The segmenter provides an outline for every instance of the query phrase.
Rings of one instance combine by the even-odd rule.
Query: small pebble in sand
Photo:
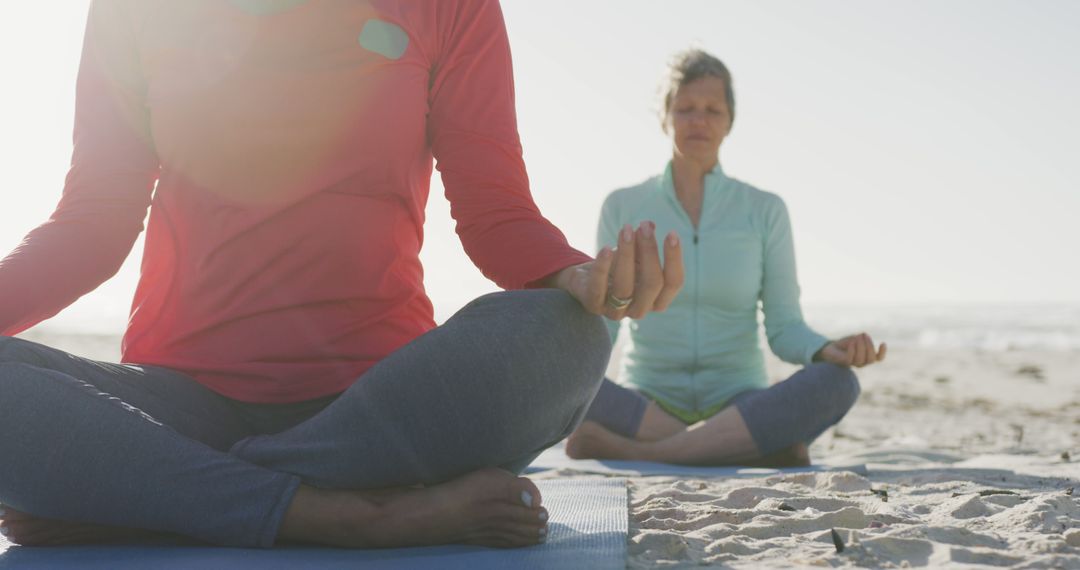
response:
[[[844,543],[838,532],[837,532],[834,527],[831,531],[831,537],[837,553],[842,553],[845,548]]]
[[[1015,373],[1019,376],[1026,376],[1037,381],[1041,381],[1046,380],[1042,369],[1037,365],[1026,364],[1019,367]]]
[[[979,496],[1005,495],[1017,495],[1018,493],[1012,491],[1004,490],[998,490],[988,489],[986,490],[979,491]]]
[[[1014,431],[1016,439],[1015,443],[1018,447],[1022,444],[1024,436],[1024,426],[1020,424],[1014,423],[1010,423],[1009,427]]]

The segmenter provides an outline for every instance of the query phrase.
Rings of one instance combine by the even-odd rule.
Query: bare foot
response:
[[[497,547],[518,547],[539,544],[547,539],[547,511],[541,505],[540,492],[532,482],[500,469],[491,468],[477,471],[448,482],[424,488],[412,488],[378,492],[325,490],[302,486],[295,496],[280,527],[278,539],[353,548],[380,548],[448,544],[472,544]]]
[[[811,464],[806,444],[800,443],[763,457],[759,456],[713,457],[706,456],[695,460],[678,460],[665,453],[664,442],[642,442],[629,439],[613,432],[595,422],[584,422],[566,441],[566,454],[572,458],[579,459],[616,459],[656,461],[678,464],[714,466],[789,467],[809,466]],[[669,445],[666,449],[669,451],[673,448]]]
[[[568,456],[577,459],[620,459],[635,460],[646,459],[644,450],[646,446],[639,442],[622,436],[609,430],[598,423],[590,421],[585,421],[567,439],[565,449]]]
[[[477,471],[446,483],[429,487],[357,491],[324,490],[302,486],[296,495],[279,530],[279,540],[362,548],[377,548],[449,544],[471,544],[499,547],[518,547],[538,544],[546,541],[548,512],[541,505],[541,494],[532,482],[500,469],[493,468]],[[4,506],[0,521],[0,528],[12,543],[27,546],[51,546],[126,542],[171,536],[145,530],[70,522],[36,517]]]
[[[0,518],[0,529],[10,542],[24,546],[53,546],[113,543],[164,537],[168,535],[145,530],[80,523],[38,517],[4,506]]]

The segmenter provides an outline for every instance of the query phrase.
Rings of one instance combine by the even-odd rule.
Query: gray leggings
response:
[[[0,338],[0,502],[35,516],[176,533],[223,545],[268,547],[273,544],[284,513],[301,482],[318,487],[358,489],[437,483],[485,467],[500,466],[519,473],[540,451],[564,438],[579,424],[600,383],[611,347],[601,318],[585,313],[577,302],[560,290],[536,290],[492,294],[475,300],[442,325],[384,359],[340,395],[296,404],[249,404],[222,397],[178,372],[157,367],[98,363],[20,339]]]
[[[854,404],[860,392],[858,380],[851,369],[826,363],[815,363],[804,368],[787,379],[768,388],[744,391],[732,398],[729,404],[736,407],[746,423],[760,453],[766,456],[800,442],[809,444],[830,427],[839,422]],[[637,433],[649,400],[641,393],[618,385],[605,378],[597,396],[586,415],[586,420],[594,421],[626,437],[634,437]]]

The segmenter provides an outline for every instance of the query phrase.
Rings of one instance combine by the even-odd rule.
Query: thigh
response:
[[[755,407],[767,406],[792,409],[799,408],[813,408],[828,416],[835,416],[837,412],[846,412],[858,397],[860,390],[857,378],[851,369],[827,363],[815,363],[798,370],[786,379],[763,389],[753,389],[741,392],[728,402],[732,405],[749,402],[755,402]]]
[[[579,424],[600,383],[610,350],[610,341],[600,317],[585,313],[577,302],[561,291],[541,290],[492,294],[474,301],[440,327],[411,342],[373,367],[342,395],[313,418],[277,435],[247,438],[232,449],[234,454],[256,464],[299,475],[312,484],[327,487],[364,488],[438,482],[484,467],[502,466],[519,469],[532,455],[564,438]]]
[[[206,388],[182,373],[159,367],[101,362],[80,357],[36,343],[20,339],[4,337],[0,339],[0,363],[16,363],[61,373],[83,383],[95,396],[116,400],[126,407],[136,410],[188,437],[220,450],[228,449],[232,444],[250,433],[249,427],[235,412],[229,400]],[[0,394],[3,389],[0,377]],[[44,381],[54,376],[46,375]]]
[[[859,391],[858,380],[849,368],[821,363],[808,366],[798,371],[787,379],[768,388],[744,392],[732,399],[731,404],[739,410],[761,452],[767,454],[798,442],[810,443],[828,428],[841,420],[857,399]]]

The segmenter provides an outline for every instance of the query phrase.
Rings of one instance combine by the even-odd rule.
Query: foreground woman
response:
[[[662,126],[672,139],[673,154],[665,173],[642,184],[613,192],[604,204],[599,231],[599,244],[612,245],[633,239],[632,224],[654,219],[659,229],[676,232],[686,245],[686,285],[665,313],[646,316],[645,307],[629,310],[630,317],[645,317],[629,326],[632,343],[624,358],[625,387],[605,381],[582,426],[569,439],[566,452],[574,457],[648,460],[692,464],[808,465],[807,445],[846,414],[859,394],[858,382],[850,369],[881,361],[887,352],[884,344],[877,348],[868,334],[856,334],[832,342],[807,327],[800,309],[791,228],[782,199],[727,176],[719,163],[719,148],[731,129],[735,108],[731,77],[723,63],[700,49],[681,54],[672,64],[663,99]],[[787,380],[768,388],[762,354],[758,345],[758,309],[760,303],[770,348],[783,360],[807,366]],[[619,323],[609,323],[614,339]]]
[[[287,540],[363,548],[452,542],[521,547],[544,540],[547,516],[535,485],[515,473],[578,425],[599,384],[610,349],[600,317],[622,318],[626,311],[612,294],[633,295],[647,311],[667,305],[682,281],[678,239],[665,240],[663,269],[656,240],[646,225],[620,251],[602,250],[595,260],[569,247],[562,234],[540,215],[530,195],[515,123],[510,57],[501,12],[496,1],[305,2],[294,0],[173,1],[97,0],[92,4],[77,89],[75,149],[62,200],[52,216],[0,263],[0,332],[10,336],[50,317],[112,275],[127,256],[149,210],[142,272],[123,345],[123,364],[94,362],[18,339],[0,338],[0,529],[16,543],[46,545],[114,539],[147,531],[179,534],[217,544],[263,548]],[[418,257],[433,158],[438,161],[461,241],[475,263],[508,292],[481,297],[436,329]]]

